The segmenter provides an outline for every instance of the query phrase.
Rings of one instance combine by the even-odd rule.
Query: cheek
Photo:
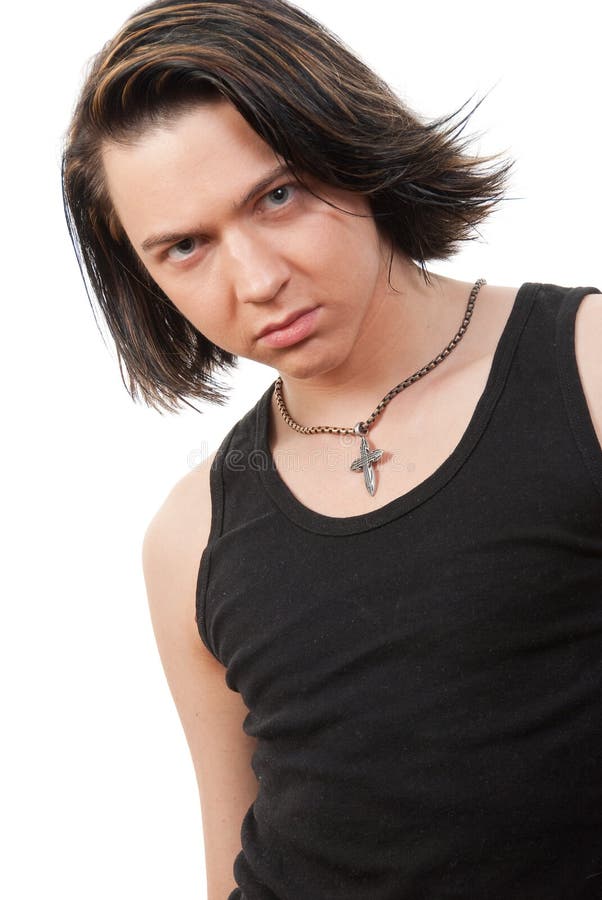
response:
[[[199,291],[193,267],[187,271],[170,270],[161,266],[154,267],[151,263],[147,268],[149,273],[156,283],[180,311],[187,317],[194,312],[195,300],[198,304]]]
[[[382,271],[382,248],[372,219],[340,214],[333,211],[320,217],[309,231],[309,247],[306,256],[315,274],[319,272],[330,285],[351,295],[362,296],[373,291]]]
[[[185,278],[183,273],[167,274],[163,271],[154,273],[152,267],[148,267],[149,273],[159,287],[185,319],[210,340],[217,343],[216,338],[220,337],[220,327],[215,315],[210,313],[221,306],[205,285],[200,289],[193,274],[189,274]]]

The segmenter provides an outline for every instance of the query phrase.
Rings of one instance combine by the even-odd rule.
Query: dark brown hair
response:
[[[91,302],[95,298],[116,346],[122,378],[130,396],[158,409],[174,410],[194,397],[223,405],[227,391],[214,377],[236,365],[237,357],[212,344],[178,310],[145,270],[118,222],[104,183],[101,153],[103,141],[129,142],[157,124],[201,102],[224,98],[231,101],[254,130],[302,178],[303,171],[328,184],[367,196],[378,228],[399,251],[420,265],[427,279],[426,261],[447,258],[456,253],[461,242],[477,237],[476,228],[502,198],[511,163],[499,157],[475,157],[467,152],[469,141],[462,133],[473,110],[459,118],[466,104],[450,116],[424,123],[381,80],[322,25],[283,0],[159,0],[136,12],[93,60],[68,131],[63,159],[63,196],[69,229]]]

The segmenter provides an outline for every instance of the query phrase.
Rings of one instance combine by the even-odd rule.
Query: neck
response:
[[[427,285],[417,265],[395,258],[388,285],[388,265],[373,298],[351,338],[342,328],[337,329],[336,309],[332,310],[329,322],[324,317],[324,345],[328,341],[328,353],[317,341],[311,367],[305,363],[303,373],[299,375],[292,364],[280,371],[285,402],[291,418],[303,425],[335,425],[349,427],[366,418],[389,390],[433,360],[453,338],[461,325],[472,284],[432,275]],[[441,369],[448,367],[455,354],[461,355],[457,347],[441,364]],[[423,376],[431,381],[440,376],[438,369]]]

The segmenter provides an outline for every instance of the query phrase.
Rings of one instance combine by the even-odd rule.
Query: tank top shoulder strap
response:
[[[215,544],[233,523],[237,516],[242,519],[256,515],[258,492],[249,489],[257,482],[257,471],[263,463],[256,459],[258,452],[254,445],[258,410],[274,386],[270,385],[266,392],[248,412],[235,423],[219,445],[210,468],[211,523],[206,546],[201,555],[196,584],[196,622],[202,640],[214,656],[219,660],[210,636],[207,632],[205,620],[205,603],[210,574],[212,552]],[[239,477],[241,473],[251,474],[251,479]]]
[[[556,357],[563,398],[573,437],[598,492],[602,495],[602,451],[585,395],[577,362],[575,340],[577,312],[584,297],[590,294],[600,294],[600,290],[594,287],[575,287],[566,291],[557,309],[556,326]]]

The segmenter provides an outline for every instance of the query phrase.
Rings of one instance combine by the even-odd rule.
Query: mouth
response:
[[[267,326],[259,336],[259,340],[263,345],[277,349],[285,348],[298,343],[310,335],[314,328],[318,315],[320,307],[314,307],[305,311],[301,310],[289,316],[280,323]]]
[[[317,308],[318,307],[309,307],[290,314],[280,322],[268,324],[262,331],[258,333],[257,338],[258,339],[270,333],[284,329],[295,322],[296,320]]]

